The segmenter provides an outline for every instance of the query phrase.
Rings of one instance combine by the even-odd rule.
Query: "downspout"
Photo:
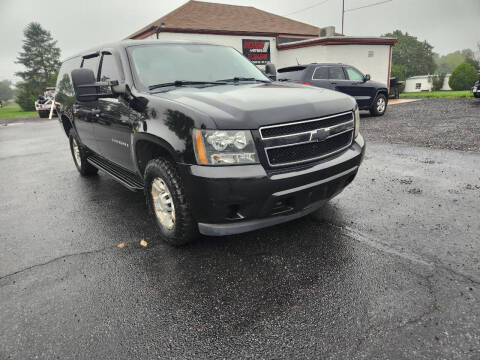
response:
[[[390,77],[391,71],[392,53],[392,45],[390,45],[389,48],[389,59],[388,68],[387,85],[388,93],[390,93]]]

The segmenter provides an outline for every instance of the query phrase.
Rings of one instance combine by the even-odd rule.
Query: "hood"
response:
[[[153,95],[179,103],[193,110],[198,111],[210,117],[219,129],[255,129],[261,126],[314,118],[352,110],[356,103],[352,97],[335,91],[297,84],[282,84],[278,83],[256,84],[221,85],[201,88],[183,87],[170,91]]]
[[[385,88],[386,90],[387,86],[383,83],[378,82],[376,81],[370,80],[367,82],[366,83],[368,86],[376,88],[377,90],[381,88]]]

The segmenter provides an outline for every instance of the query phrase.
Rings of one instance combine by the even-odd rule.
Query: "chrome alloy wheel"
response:
[[[79,146],[78,145],[75,138],[73,138],[72,141],[72,147],[74,158],[75,161],[78,167],[81,167],[82,163]]]
[[[376,107],[377,105],[377,110],[379,113],[383,113],[385,111],[386,103],[384,98],[382,97],[380,97],[377,101]]]
[[[175,227],[175,210],[173,201],[172,196],[168,187],[163,179],[159,178],[155,178],[152,183],[151,189],[151,193],[154,210],[157,218],[164,228],[171,230]]]

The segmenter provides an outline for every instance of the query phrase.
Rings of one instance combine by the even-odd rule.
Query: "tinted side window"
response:
[[[104,54],[102,60],[101,70],[100,81],[107,81],[120,80],[120,74],[114,55],[108,54]]]
[[[355,69],[351,67],[347,67],[344,69],[346,69],[348,76],[349,80],[358,81],[362,81],[364,80],[364,76],[358,71]]]
[[[280,81],[282,79],[289,80],[298,81],[302,81],[304,77],[304,74],[306,67],[302,66],[298,66],[296,67],[292,67],[280,69],[279,68],[277,77]]]
[[[328,79],[328,67],[322,66],[324,67],[317,67],[314,72],[313,77],[313,79],[318,80],[324,79]]]
[[[345,80],[345,75],[343,70],[342,67],[330,67],[329,70],[329,79],[344,80]]]
[[[98,75],[98,70],[100,58],[100,56],[94,56],[96,57],[89,58],[85,58],[83,59],[82,68],[84,68],[91,69],[94,73],[96,79]]]

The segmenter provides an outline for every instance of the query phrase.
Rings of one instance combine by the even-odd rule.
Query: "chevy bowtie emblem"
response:
[[[310,141],[314,141],[319,142],[325,140],[330,134],[330,128],[321,128],[323,129],[318,129],[311,131],[310,136]]]

